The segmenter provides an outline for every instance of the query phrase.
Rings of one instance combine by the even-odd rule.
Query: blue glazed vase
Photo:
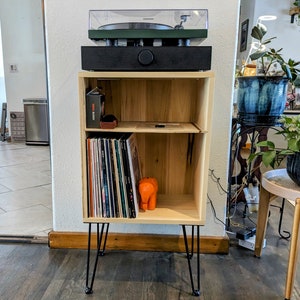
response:
[[[295,154],[287,156],[286,169],[289,176],[296,184],[300,186],[300,152],[296,152]]]
[[[287,99],[287,93],[288,79],[281,76],[246,76],[244,77],[238,77],[238,92],[237,96],[238,116],[241,123],[251,126],[260,125],[276,125],[280,116],[284,111]]]

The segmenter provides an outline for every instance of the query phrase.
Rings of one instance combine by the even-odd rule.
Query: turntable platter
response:
[[[134,22],[133,22],[126,22],[122,23],[108,24],[100,26],[98,29],[103,30],[115,30],[132,29],[143,30],[147,29],[156,30],[167,30],[172,29],[174,28],[168,25],[155,23]]]

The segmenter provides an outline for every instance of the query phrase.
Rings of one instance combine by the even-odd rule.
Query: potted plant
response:
[[[281,129],[276,132],[277,136],[279,134],[283,136],[287,144],[286,148],[284,149],[276,147],[274,142],[269,140],[263,141],[256,144],[257,146],[261,147],[261,151],[254,153],[250,154],[249,158],[249,162],[253,161],[256,157],[261,156],[262,162],[266,167],[270,166],[273,168],[277,168],[282,162],[285,157],[287,158],[286,163],[286,168],[288,174],[294,182],[300,185],[300,115],[283,115],[279,121],[282,125]]]
[[[238,89],[237,102],[240,122],[246,125],[273,125],[277,124],[279,118],[282,114],[286,104],[288,81],[292,84],[296,79],[300,70],[295,67],[300,64],[292,59],[285,61],[281,54],[282,48],[278,50],[267,47],[275,37],[264,39],[268,29],[264,25],[259,23],[252,28],[251,35],[256,42],[253,43],[255,50],[249,56],[252,62],[256,62],[256,76],[243,76],[247,67],[247,60],[245,66],[243,66],[237,78],[238,82]]]

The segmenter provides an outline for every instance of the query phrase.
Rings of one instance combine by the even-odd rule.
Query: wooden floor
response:
[[[184,254],[180,253],[146,252],[107,252],[103,257],[99,257],[99,263],[94,285],[94,292],[91,296],[85,294],[86,250],[49,249],[46,244],[11,243],[0,242],[0,300],[38,299],[45,299],[110,299],[125,299],[136,300],[148,299],[169,300],[180,299],[230,300],[257,299],[269,300],[283,299],[289,242],[279,237],[277,231],[279,210],[272,207],[267,233],[267,245],[260,259],[253,256],[253,251],[238,246],[236,238],[231,238],[230,254],[226,255],[219,255],[201,254],[201,296],[197,298],[191,295],[191,290],[188,272],[187,261]],[[290,230],[292,210],[291,205],[286,205],[283,223],[283,229]],[[300,273],[296,278],[293,299],[300,299]],[[192,261],[194,268],[196,261],[195,256]],[[250,221],[246,218],[243,222]]]

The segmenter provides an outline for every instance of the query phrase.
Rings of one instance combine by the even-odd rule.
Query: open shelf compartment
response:
[[[81,113],[82,176],[83,188],[83,221],[89,223],[132,223],[204,225],[205,221],[210,131],[213,84],[214,77],[212,72],[129,72],[79,72],[79,86]],[[86,128],[86,93],[97,86],[101,87],[105,95],[105,112],[114,115],[119,119],[119,126],[109,131],[122,132],[136,132],[142,175],[156,178],[159,186],[156,209],[152,211],[139,211],[137,218],[111,218],[89,217],[88,210],[88,185],[86,159],[87,155],[86,144],[87,138],[101,136],[102,132],[107,131],[100,128]],[[155,124],[164,124],[164,127],[156,127]]]

